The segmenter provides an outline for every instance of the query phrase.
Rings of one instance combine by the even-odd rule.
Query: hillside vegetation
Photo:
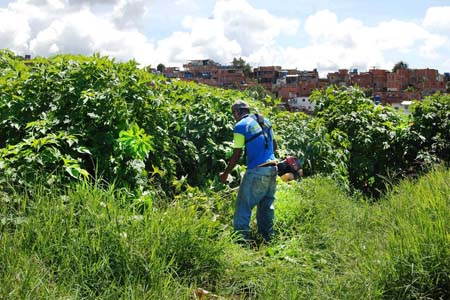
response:
[[[142,211],[139,206],[130,206],[124,193],[113,189],[105,190],[97,186],[78,184],[65,190],[46,192],[38,188],[31,197],[26,194],[2,194],[0,233],[0,299],[195,299],[192,292],[200,287],[227,299],[448,299],[450,287],[450,185],[450,172],[441,168],[426,175],[417,182],[405,181],[375,204],[347,196],[332,180],[320,177],[309,178],[299,183],[281,185],[277,194],[276,209],[276,221],[277,237],[273,243],[256,250],[243,248],[232,242],[230,223],[234,194],[191,191],[165,207],[150,207]]]
[[[357,88],[329,88],[311,95],[317,106],[315,117],[279,111],[275,100],[247,92],[217,89],[153,75],[139,68],[134,61],[122,63],[97,55],[90,57],[65,55],[24,61],[4,49],[0,57],[0,299],[195,299],[194,290],[204,288],[225,299],[449,299],[450,281],[450,196],[450,95],[436,95],[414,104],[412,116],[402,115],[389,107],[377,106]],[[244,167],[235,168],[230,186],[219,184],[216,176],[223,169],[230,154],[233,123],[230,106],[237,99],[245,99],[254,109],[271,118],[280,148],[278,156],[295,155],[302,159],[305,179],[287,184],[280,182],[276,203],[276,236],[274,241],[257,249],[242,248],[233,242],[231,223],[236,189]]]

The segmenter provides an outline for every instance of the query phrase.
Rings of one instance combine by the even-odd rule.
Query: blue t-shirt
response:
[[[252,114],[243,118],[235,125],[234,130],[234,134],[242,134],[245,138],[246,144],[245,144],[247,155],[247,168],[250,169],[255,168],[259,165],[266,162],[271,160],[275,160],[273,148],[273,137],[274,137],[270,121],[264,117],[265,129],[267,133],[267,149],[266,146],[266,142],[264,134],[260,134],[262,132],[262,128],[258,123],[254,114]],[[246,141],[259,134],[258,136],[249,142]]]

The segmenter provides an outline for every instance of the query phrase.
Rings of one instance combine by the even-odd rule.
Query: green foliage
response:
[[[392,70],[393,74],[394,73],[398,70],[403,69],[408,69],[408,64],[406,62],[400,61],[399,62],[395,64]]]
[[[386,251],[380,272],[380,282],[384,291],[383,299],[448,299],[450,294],[450,221],[448,217],[450,213],[450,188],[449,184],[450,178],[450,171],[441,168],[436,171],[427,175],[418,182],[405,182],[399,187],[392,191],[391,201],[383,202],[383,216],[382,220],[388,224],[386,233],[387,243]]]
[[[79,144],[89,150],[71,157],[79,162],[81,167],[93,174],[96,167],[108,178],[114,176],[109,158],[112,153],[114,143],[120,132],[130,120],[131,115],[129,111],[127,101],[132,102],[143,95],[132,92],[137,88],[127,88],[134,85],[145,84],[137,82],[138,71],[134,62],[123,64],[117,64],[107,59],[95,56],[91,58],[68,56],[59,56],[49,59],[35,59],[28,65],[17,63],[9,68],[3,70],[3,75],[0,81],[0,102],[3,107],[1,114],[2,122],[0,126],[0,146],[4,147],[19,144],[30,136],[32,128],[26,125],[35,122],[42,122],[46,124],[45,130],[50,133],[65,132],[69,135],[76,135]]]
[[[449,163],[449,96],[436,95],[416,104],[410,117],[400,115],[391,109],[375,105],[358,89],[331,89],[313,94],[317,105],[316,117],[276,111],[250,93],[218,89],[174,80],[170,82],[139,69],[135,62],[117,63],[105,57],[61,56],[24,62],[9,51],[0,51],[0,270],[0,299],[192,299],[192,290],[200,286],[228,299],[448,299],[450,290],[449,171],[443,167],[416,181],[406,181],[375,203],[360,195],[350,197],[342,187],[352,186],[373,196],[386,188],[386,182],[419,172],[435,162]],[[295,155],[302,159],[306,180],[279,184],[276,205],[275,241],[256,250],[243,248],[230,242],[231,222],[236,193],[212,178],[224,168],[232,137],[233,120],[229,106],[238,98],[248,101],[255,110],[270,118],[280,147],[278,156]],[[103,188],[92,177],[106,179]]]
[[[450,265],[449,256],[449,170],[442,168],[434,171],[417,182],[404,182],[377,203],[370,203],[363,198],[350,198],[331,178],[311,177],[300,182],[280,183],[277,194],[275,227],[277,234],[274,241],[257,249],[247,249],[233,243],[229,235],[232,209],[235,192],[219,193],[192,188],[181,194],[170,205],[151,194],[143,195],[130,205],[126,190],[118,190],[111,186],[107,191],[96,185],[79,183],[64,190],[48,190],[39,185],[23,193],[0,191],[0,298],[19,299],[69,298],[76,299],[192,299],[192,292],[200,286],[226,299],[438,299],[448,299]]]
[[[256,100],[258,100],[262,103],[268,106],[272,106],[275,107],[281,101],[278,99],[274,99],[272,93],[262,86],[260,85],[256,85],[250,87],[245,90],[245,93],[250,97]]]
[[[252,67],[247,63],[245,61],[241,56],[238,60],[236,57],[234,57],[232,62],[232,66],[236,68],[243,69],[244,74],[248,77],[250,76],[252,71]]]
[[[108,58],[97,55],[90,57],[65,55],[23,61],[7,50],[0,53],[0,147],[1,151],[0,166],[4,171],[0,177],[11,177],[19,185],[34,178],[29,173],[34,169],[50,174],[51,182],[67,182],[70,178],[100,177],[117,185],[141,192],[151,186],[168,195],[184,190],[180,186],[208,186],[213,179],[225,166],[232,139],[233,119],[229,107],[238,98],[248,101],[255,110],[271,119],[280,146],[279,159],[291,154],[303,158],[305,175],[322,174],[330,175],[346,187],[352,187],[372,195],[378,195],[386,189],[386,183],[421,171],[437,161],[449,162],[449,97],[436,95],[417,105],[410,119],[389,108],[375,105],[359,89],[331,87],[324,91],[317,91],[311,98],[318,104],[315,117],[276,111],[272,109],[278,102],[257,90],[243,92],[218,89],[176,80],[168,81],[138,68],[136,62],[117,63]],[[45,143],[44,151],[34,144]],[[65,174],[68,178],[53,178]],[[26,165],[27,159],[36,162]]]
[[[422,137],[415,131],[411,130],[408,118],[397,113],[392,108],[376,105],[363,94],[359,89],[347,88],[336,89],[331,87],[324,91],[318,91],[311,97],[317,104],[316,114],[317,119],[313,122],[317,122],[325,127],[333,142],[335,148],[344,150],[343,154],[347,156],[347,163],[348,179],[352,186],[369,194],[377,195],[386,189],[386,178],[392,179],[399,178],[420,169],[411,170],[415,167],[419,148],[413,141]]]
[[[296,156],[303,161],[303,168],[305,177],[315,174],[329,174],[343,185],[348,187],[347,170],[348,142],[343,134],[335,129],[330,135],[324,126],[319,122],[313,122],[310,117],[302,113],[279,112],[273,119],[274,128],[280,150],[278,151],[280,159],[290,154]],[[335,147],[336,144],[341,147]]]
[[[165,65],[161,63],[160,62],[157,66],[157,71],[162,72],[160,73],[164,72],[165,68]]]
[[[32,135],[31,128],[26,124],[45,123],[45,131],[56,135],[63,131],[68,136],[77,136],[77,144],[88,151],[66,153],[62,150],[61,155],[68,155],[79,164],[80,169],[110,181],[118,180],[116,184],[133,188],[144,187],[150,182],[155,186],[161,186],[166,192],[171,193],[173,182],[187,176],[190,184],[201,185],[206,183],[223,168],[223,162],[232,134],[231,130],[233,121],[228,108],[237,97],[252,101],[239,92],[219,90],[178,81],[166,82],[163,77],[157,77],[137,68],[136,62],[117,63],[105,57],[96,56],[90,57],[63,55],[47,59],[37,58],[26,64],[12,57],[8,51],[1,55],[2,67],[0,72],[0,148],[18,146]]]
[[[119,133],[119,137],[118,144],[119,148],[123,150],[128,156],[142,160],[148,157],[149,152],[153,150],[152,141],[152,137],[146,134],[144,130],[140,128],[137,124],[132,124],[129,130],[124,130]]]
[[[431,96],[421,102],[415,102],[412,106],[412,113],[413,119],[412,130],[416,131],[421,136],[415,143],[415,147],[417,147],[420,154],[418,158],[423,162],[435,161],[450,162],[450,95],[435,95]]]
[[[64,132],[54,133],[48,133],[44,132],[33,132],[34,134],[20,142],[14,145],[10,145],[0,150],[0,170],[3,174],[0,178],[0,183],[17,184],[23,186],[32,186],[37,174],[47,174],[47,184],[62,183],[67,183],[68,178],[61,176],[60,171],[64,171],[68,175],[75,179],[86,178],[89,176],[88,172],[80,166],[81,160],[75,158],[77,155],[90,154],[89,150],[80,145],[77,137]],[[38,128],[37,124],[28,123],[28,127]]]
[[[3,269],[0,273],[0,298],[17,299],[39,299],[65,296],[75,299],[183,299],[191,293],[188,288],[190,284],[209,288],[222,273],[227,264],[224,254],[227,239],[218,238],[218,223],[196,214],[193,209],[174,206],[159,210],[147,209],[139,213],[125,205],[128,196],[122,192],[113,190],[103,190],[97,186],[79,184],[64,192],[33,189],[34,200],[22,194],[1,195],[0,210],[0,265]]]

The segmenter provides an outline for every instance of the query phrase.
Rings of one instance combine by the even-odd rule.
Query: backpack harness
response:
[[[264,135],[265,143],[265,149],[268,149],[269,147],[270,134],[271,126],[267,127],[266,127],[263,116],[259,114],[254,114],[254,115],[256,118],[257,123],[258,123],[262,130],[249,138],[249,139],[245,141],[245,144],[247,144],[261,135]],[[266,130],[267,128],[267,132]]]

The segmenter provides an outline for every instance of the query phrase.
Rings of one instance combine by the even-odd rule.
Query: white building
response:
[[[396,110],[400,111],[408,115],[410,114],[410,112],[409,108],[412,103],[412,101],[403,101],[399,103],[392,103],[392,107]]]
[[[300,111],[307,112],[311,113],[314,112],[315,107],[315,103],[314,102],[310,102],[309,97],[295,97],[288,99],[288,104],[291,109],[295,111]]]

